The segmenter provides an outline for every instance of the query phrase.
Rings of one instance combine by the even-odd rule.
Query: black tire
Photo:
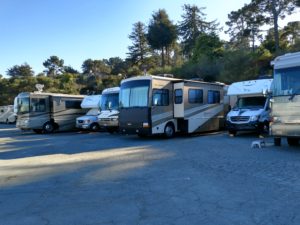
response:
[[[291,146],[297,146],[299,143],[299,139],[297,138],[287,138],[288,145]]]
[[[43,131],[42,129],[33,129],[33,130],[36,134],[40,134],[44,132]]]
[[[55,125],[51,122],[46,122],[43,127],[43,133],[49,134],[47,133],[53,133],[55,129]]]
[[[172,123],[168,123],[165,127],[164,131],[164,135],[166,138],[170,138],[174,137],[175,133],[175,129],[173,124]]]
[[[229,135],[236,136],[237,132],[238,131],[232,130],[230,130],[228,131]]]
[[[99,124],[95,123],[92,123],[90,126],[90,130],[96,132],[97,130],[98,132],[100,128]]]
[[[274,145],[277,146],[281,146],[281,138],[276,137],[275,139],[274,137]]]

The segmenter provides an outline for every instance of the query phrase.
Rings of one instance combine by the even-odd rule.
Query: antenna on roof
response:
[[[43,92],[44,85],[42,84],[36,84],[35,86],[38,91],[35,92],[39,93]]]

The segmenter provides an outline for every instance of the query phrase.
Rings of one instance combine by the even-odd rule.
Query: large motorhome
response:
[[[8,105],[6,106],[0,106],[0,123],[7,123],[7,124],[16,122],[16,117],[15,117],[13,105]]]
[[[101,95],[87,95],[83,100],[81,104],[81,108],[87,109],[88,111],[86,114],[86,115],[76,118],[76,127],[79,129],[95,131],[98,131],[100,127],[99,126],[98,121],[98,117],[100,113],[100,109],[99,106],[101,103]]]
[[[163,134],[170,139],[176,132],[180,132],[188,134],[196,132],[204,132],[218,130],[224,124],[219,121],[224,121],[224,84],[218,83],[211,83],[171,78],[169,77],[147,75],[126,79],[121,82],[120,99],[120,116],[119,120],[120,128],[120,132],[128,134],[137,134],[140,136],[144,136],[158,134]]]
[[[108,88],[102,91],[102,98],[100,107],[101,111],[98,117],[98,122],[100,126],[100,127],[105,129],[109,132],[112,133],[118,131],[119,127],[119,94],[120,88],[118,87],[111,87],[113,88]]]
[[[271,101],[271,112],[272,122],[270,128],[270,133],[274,138],[274,144],[277,146],[281,146],[281,137],[286,137],[289,145],[296,145],[299,143],[300,135],[300,52],[292,53],[277,57],[274,61],[270,62],[274,67],[273,97]]]
[[[271,90],[273,79],[260,79],[256,80],[252,80],[232,83],[228,89],[227,96],[237,96],[237,101],[233,108],[227,115],[226,124],[229,134],[234,135],[239,131],[256,131],[261,134],[268,131],[270,119],[270,111],[269,102]]]
[[[48,93],[38,92],[29,93],[23,92],[25,93],[20,93],[17,97],[17,107],[18,105],[17,113],[18,117],[16,126],[22,130],[32,130],[37,133],[51,133],[55,131],[55,130],[64,131],[70,130],[75,128],[76,123],[75,119],[79,116],[85,114],[86,110],[80,107],[81,102],[84,96],[80,95],[72,95],[52,93]]]

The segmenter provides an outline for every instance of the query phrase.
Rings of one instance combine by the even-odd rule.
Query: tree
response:
[[[78,71],[72,67],[70,66],[64,66],[63,71],[66,73],[75,74],[79,74],[79,71]]]
[[[211,60],[209,61],[214,61],[219,58],[222,57],[224,50],[223,46],[223,42],[220,39],[216,34],[212,33],[213,34],[202,34],[198,37],[195,48],[194,47],[192,60],[195,62],[200,61],[203,56]]]
[[[129,55],[129,59],[131,60],[134,65],[143,64],[145,63],[145,58],[149,56],[150,51],[146,35],[146,30],[145,26],[142,22],[138,22],[133,25],[133,29],[131,35],[130,33],[129,38],[132,42],[132,45],[128,47],[129,53],[126,53]]]
[[[252,3],[246,4],[240,9],[236,11],[232,11],[228,16],[229,21],[226,22],[226,25],[230,28],[225,32],[230,35],[232,43],[237,46],[244,48],[248,48],[251,41],[252,51],[256,50],[255,49],[255,44],[257,40],[262,38],[260,27],[264,24],[265,21],[263,16],[259,14],[259,9],[256,4]]]
[[[109,66],[107,65],[105,60],[96,60],[88,59],[84,61],[82,65],[82,69],[84,74],[97,75],[101,75],[110,74],[111,70]]]
[[[215,20],[213,21],[207,22],[205,16],[207,15],[202,11],[206,8],[204,7],[200,7],[200,8],[195,5],[193,5],[185,4],[183,7],[184,13],[182,16],[182,20],[179,24],[178,28],[179,34],[182,38],[183,52],[188,58],[190,58],[192,54],[192,50],[194,47],[196,43],[196,41],[199,35],[205,33],[211,33],[216,31],[219,24],[217,24]]]
[[[112,75],[125,74],[127,69],[127,65],[125,61],[124,61],[119,57],[112,57],[107,60],[107,59],[102,60],[104,61],[106,65],[110,67],[111,73]]]
[[[26,63],[23,64],[19,66],[20,65],[16,65],[12,67],[13,68],[8,69],[7,74],[9,76],[14,77],[12,78],[25,77],[30,77],[34,76],[34,72],[30,66]]]
[[[151,47],[155,50],[160,50],[161,52],[161,57],[162,65],[164,68],[165,64],[165,54],[169,54],[169,48],[173,42],[177,40],[177,35],[176,26],[172,24],[165,10],[160,9],[159,11],[154,13],[150,22],[148,29],[147,39]]]
[[[43,66],[47,68],[46,69],[47,76],[54,77],[60,73],[64,72],[63,71],[64,65],[64,61],[63,59],[59,59],[59,57],[55,56],[49,56],[51,57],[44,62],[43,61]]]
[[[279,27],[278,23],[279,19],[283,19],[288,15],[292,14],[294,12],[296,5],[297,7],[298,0],[252,0],[252,3],[257,5],[259,8],[260,14],[266,18],[266,23],[273,26],[274,32],[274,36],[276,53],[279,49],[280,48],[279,44]]]

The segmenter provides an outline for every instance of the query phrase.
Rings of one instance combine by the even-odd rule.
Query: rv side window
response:
[[[46,110],[46,103],[45,99],[33,98],[32,97],[30,104],[30,111],[33,112],[45,112]]]
[[[152,105],[155,106],[168,106],[169,104],[169,90],[167,89],[153,89]]]
[[[215,91],[209,90],[208,93],[207,98],[208,96],[207,100],[208,104],[213,104],[220,103],[220,93],[219,91]]]
[[[188,99],[189,103],[193,103],[191,104],[198,103],[203,103],[203,90],[199,89],[189,89],[188,94]]]
[[[66,100],[65,103],[65,107],[68,109],[81,109],[81,100]]]
[[[175,104],[181,104],[183,100],[183,93],[182,89],[176,89],[175,92]]]

